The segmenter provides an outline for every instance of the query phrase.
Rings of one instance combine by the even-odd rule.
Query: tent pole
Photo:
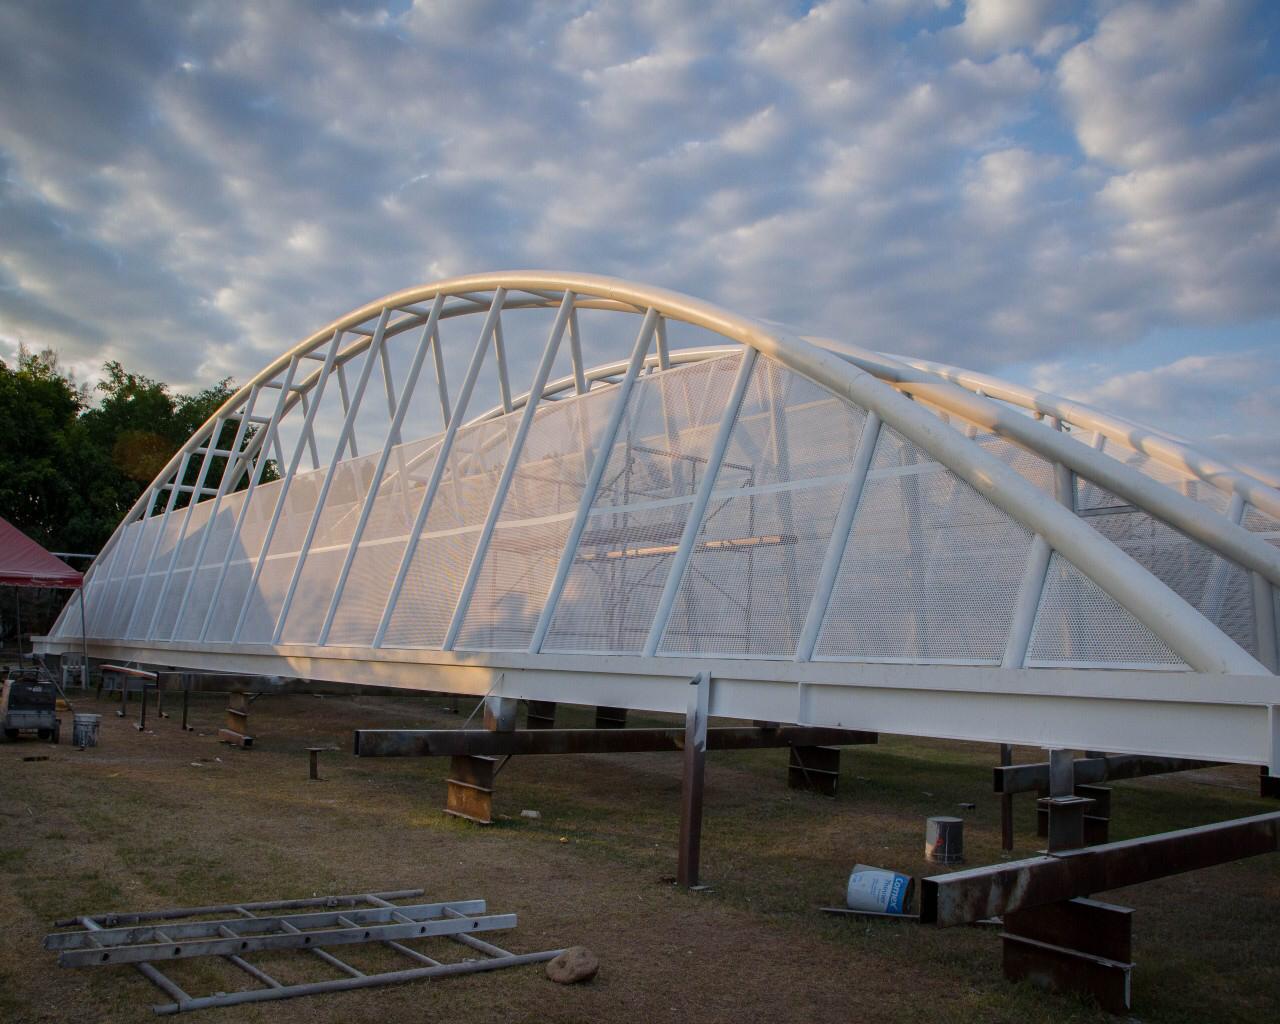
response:
[[[18,660],[20,671],[24,666],[22,647],[21,607],[20,602],[20,587],[14,586],[15,597],[16,619],[16,631]]]
[[[79,589],[79,601],[82,630],[82,658],[81,681],[82,688],[87,691],[89,679],[87,645],[87,634],[85,604],[85,586],[83,580]]]

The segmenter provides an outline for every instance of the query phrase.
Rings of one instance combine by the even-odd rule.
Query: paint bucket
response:
[[[936,816],[927,818],[925,856],[929,862],[949,865],[963,863],[963,819],[949,816]]]
[[[101,718],[100,714],[76,713],[73,719],[73,746],[81,748],[94,747],[98,746],[99,729]]]
[[[910,909],[915,880],[910,876],[891,871],[857,863],[848,880],[846,902],[849,909],[890,914],[907,914]]]

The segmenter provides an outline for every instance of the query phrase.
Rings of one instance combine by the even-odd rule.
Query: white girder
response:
[[[979,374],[796,335],[673,292],[591,275],[528,271],[462,277],[389,295],[320,329],[248,381],[173,457],[112,536],[86,578],[90,653],[197,668],[300,672],[349,681],[451,689],[666,709],[665,689],[644,680],[760,673],[750,687],[720,684],[715,713],[943,735],[1200,756],[1277,765],[1276,588],[1280,583],[1280,493],[1264,475],[1224,463],[1177,437]],[[584,316],[630,317],[640,333],[601,359]],[[452,331],[483,323],[456,395],[444,381]],[[551,331],[537,367],[509,320],[541,310]],[[402,438],[407,412],[438,405],[439,431]],[[78,646],[76,619],[65,611],[44,648]],[[496,405],[471,414],[486,365],[496,372]],[[712,347],[672,348],[675,326],[715,335]],[[1123,739],[1118,709],[1136,707],[1150,734]],[[377,359],[387,401],[365,401]],[[230,460],[214,443],[232,420],[238,423]],[[435,375],[436,398],[415,398],[421,375]],[[296,440],[288,466],[279,463],[285,432]],[[398,380],[391,350],[413,352]],[[1051,706],[1072,721],[1034,723]],[[263,479],[269,451],[284,479]],[[1239,733],[1239,750],[1225,752],[1227,729]],[[973,665],[991,682],[977,697]],[[1151,703],[1182,709],[1151,719]],[[271,415],[253,412],[274,389]],[[1208,739],[1196,741],[1191,704]],[[344,368],[363,358],[353,385]]]

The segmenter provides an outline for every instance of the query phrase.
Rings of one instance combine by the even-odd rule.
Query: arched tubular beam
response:
[[[555,308],[569,291],[575,294],[571,315],[584,308],[651,315],[701,328],[769,357],[828,391],[873,413],[1073,563],[1198,673],[1265,674],[1267,670],[1182,598],[1063,505],[1041,492],[1013,469],[898,390],[906,390],[1013,438],[1017,443],[1102,484],[1274,583],[1277,575],[1275,552],[1259,539],[1170,490],[1055,431],[892,358],[873,354],[880,364],[868,372],[841,355],[786,332],[677,293],[593,275],[520,271],[458,278],[389,295],[329,324],[277,359],[233,396],[168,464],[125,522],[136,521],[167,489],[170,509],[177,484],[191,456],[208,443],[215,425],[241,416],[254,389],[269,388],[285,375],[277,413],[250,443],[260,452],[277,440],[278,424],[287,411],[316,389],[289,471],[294,472],[304,441],[310,442],[312,423],[326,377],[367,349],[379,332],[384,340],[425,324],[431,314],[427,306],[446,296],[438,318],[477,314],[487,318],[478,353],[491,341],[502,364],[501,312],[521,308]],[[384,635],[424,516],[420,513],[374,642],[376,648]],[[461,428],[474,375],[470,370],[443,443]],[[323,348],[324,365],[294,381],[301,359],[316,359]],[[582,389],[580,368],[572,380],[538,389],[542,398],[553,387]],[[659,332],[658,366],[675,356],[666,350],[665,332]],[[503,388],[503,414],[517,406],[508,386]],[[253,456],[236,454],[239,472],[248,467]],[[442,455],[427,492],[433,492],[444,462]],[[254,473],[258,476],[265,458],[257,457]]]

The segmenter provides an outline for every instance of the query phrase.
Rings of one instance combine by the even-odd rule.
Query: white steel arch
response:
[[[1262,473],[1228,465],[1178,438],[983,375],[800,336],[673,292],[592,275],[531,271],[457,278],[393,294],[336,320],[279,357],[226,402],[157,476],[91,567],[85,589],[90,653],[154,663],[682,711],[684,680],[705,670],[717,680],[712,713],[923,734],[1277,764],[1277,588],[1280,584],[1280,493]],[[55,652],[80,641],[69,607],[44,646]]]

